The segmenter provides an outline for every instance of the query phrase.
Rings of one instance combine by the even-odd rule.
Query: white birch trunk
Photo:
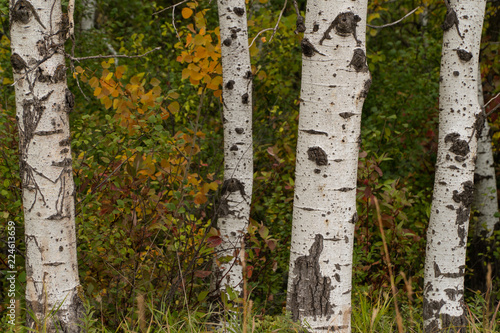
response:
[[[473,206],[478,212],[477,222],[475,229],[476,236],[487,237],[491,236],[495,227],[499,220],[495,215],[498,211],[497,189],[490,131],[488,120],[484,117],[484,126],[479,134],[477,158],[476,163],[476,167],[474,175],[474,182],[475,188]],[[480,72],[478,72],[478,100],[482,110],[484,107],[484,100]]]
[[[242,289],[241,285],[243,274],[239,257],[241,243],[248,226],[252,193],[253,173],[252,124],[252,76],[248,42],[246,7],[244,0],[218,0],[223,76],[223,115],[224,137],[224,182],[221,193],[221,201],[219,209],[218,225],[223,242],[219,247],[220,252],[218,257],[232,257],[229,262],[222,263],[220,267],[221,275],[220,285],[224,291],[227,285],[239,293]]]
[[[81,22],[81,28],[83,31],[87,31],[93,29],[94,27],[95,18],[96,6],[96,0],[83,0],[83,8],[84,8],[82,17]]]
[[[354,228],[357,220],[356,205],[356,189],[361,117],[362,107],[371,82],[365,55],[365,41],[367,1],[340,0],[334,3],[320,0],[309,0],[307,6],[304,37],[301,43],[303,54],[301,98],[297,152],[292,236],[287,301],[287,307],[294,320],[308,321],[314,332],[350,332],[352,259]]]
[[[66,84],[66,69],[64,59],[64,37],[67,33],[68,21],[63,19],[60,1],[24,0],[10,1],[11,44],[12,52],[11,60],[14,72],[18,128],[20,136],[20,169],[22,181],[26,244],[26,308],[33,312],[40,321],[46,320],[47,332],[79,332],[78,321],[83,313],[82,301],[79,295],[79,282],[77,260],[74,209],[74,187],[72,175],[72,161],[70,147],[70,130],[68,112],[74,107],[74,99]],[[37,326],[27,314],[27,323],[29,327]],[[49,320],[49,313],[56,308],[60,309]]]
[[[436,332],[443,329],[465,332],[466,318],[463,294],[468,224],[474,189],[473,180],[477,147],[477,141],[483,121],[477,95],[478,59],[485,5],[484,0],[450,0],[443,28],[444,32],[440,79],[439,141],[434,190],[430,220],[427,236],[427,244],[424,286],[424,326],[426,332]]]

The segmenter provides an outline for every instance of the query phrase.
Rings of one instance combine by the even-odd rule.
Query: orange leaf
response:
[[[193,10],[189,8],[186,7],[182,9],[182,16],[185,20],[186,19],[193,15]]]
[[[124,66],[119,66],[116,68],[116,72],[115,74],[118,79],[122,79],[121,78],[125,72],[126,71],[126,67]]]

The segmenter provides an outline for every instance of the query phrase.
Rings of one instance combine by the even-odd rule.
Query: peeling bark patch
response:
[[[244,8],[238,7],[234,7],[233,11],[234,11],[235,14],[241,17],[242,16],[246,13],[245,12]]]
[[[339,113],[339,117],[340,116],[345,119],[347,119],[355,115],[355,113],[349,112],[341,112],[343,113]]]
[[[339,14],[330,25],[324,33],[319,43],[321,46],[324,39],[331,39],[330,33],[332,29],[335,29],[336,34],[343,37],[346,37],[352,34],[357,42],[357,45],[361,45],[361,41],[357,39],[356,32],[357,23],[361,21],[360,17],[351,12],[345,12]]]
[[[441,27],[444,31],[448,31],[450,29],[455,25],[459,36],[463,39],[463,37],[460,32],[458,25],[459,21],[457,16],[456,13],[453,8],[448,8],[445,18],[445,19]]]
[[[320,53],[314,46],[307,38],[303,38],[301,42],[301,46],[302,52],[304,55],[304,56],[311,57],[315,55],[315,53],[317,53],[323,55],[325,54]]]
[[[231,80],[230,80],[226,83],[226,87],[228,90],[232,90],[234,87],[235,81]]]
[[[326,165],[328,164],[328,160],[326,152],[321,148],[317,146],[313,147],[310,147],[307,152],[308,156],[308,159],[315,162],[318,166]]]
[[[460,193],[459,194],[457,190],[453,191],[453,200],[458,203],[462,203],[464,207],[468,207],[472,204],[473,198],[474,185],[471,181],[467,181],[461,184],[463,185],[464,191]]]
[[[296,322],[301,316],[325,317],[333,314],[332,304],[329,302],[330,292],[333,288],[329,277],[323,277],[320,270],[319,257],[323,250],[323,235],[317,234],[314,242],[309,250],[309,255],[298,257],[295,261],[295,265],[294,270],[295,278],[292,284],[291,300],[292,318]]]
[[[458,56],[462,61],[467,62],[471,60],[472,58],[472,53],[469,52],[465,50],[459,49],[456,50]]]
[[[301,130],[301,131],[309,134],[318,135],[323,135],[327,136],[329,135],[325,132],[313,130]]]
[[[226,194],[226,192],[231,192],[229,193],[237,192],[239,191],[242,196],[243,196],[247,195],[245,193],[244,186],[238,179],[234,178],[231,178],[224,181],[221,191],[222,195]]]
[[[29,67],[19,54],[15,53],[14,52],[11,56],[11,64],[13,68],[14,72],[18,73],[25,69]]]
[[[469,145],[467,141],[459,139],[460,135],[461,134],[455,133],[451,133],[445,136],[445,143],[452,142],[452,146],[450,147],[449,151],[457,155],[462,156],[466,156],[470,151]]]
[[[348,66],[348,68],[352,66],[355,70],[357,72],[366,72],[368,71],[368,67],[366,63],[366,57],[365,53],[363,49],[358,48],[354,50],[354,53],[351,61]]]

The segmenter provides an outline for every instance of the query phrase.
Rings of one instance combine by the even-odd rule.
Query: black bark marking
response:
[[[324,33],[319,43],[321,46],[325,39],[331,39],[330,33],[332,29],[335,29],[336,34],[340,36],[345,37],[349,36],[352,34],[356,40],[357,46],[361,45],[361,41],[357,39],[356,32],[357,23],[361,21],[360,17],[351,12],[345,12],[337,15],[337,16]]]
[[[19,22],[23,24],[28,24],[31,18],[31,15],[33,15],[39,24],[45,29],[46,28],[42,23],[34,7],[29,1],[25,0],[18,0],[14,6],[12,10],[11,16],[13,22]]]
[[[37,49],[38,51],[40,56],[45,57],[48,55],[48,51],[47,46],[44,40],[40,40],[36,42]]]
[[[355,189],[356,188],[342,187],[344,188],[335,189],[336,191],[345,192],[351,191]]]
[[[229,80],[226,84],[226,89],[231,90],[234,88],[235,81],[231,80]]]
[[[316,22],[314,22],[313,27],[313,32],[317,32],[319,29],[319,24]]]
[[[372,81],[373,80],[369,79],[365,81],[363,89],[360,94],[360,98],[366,98],[368,95],[372,82]]]
[[[339,117],[340,116],[345,119],[349,119],[351,117],[355,115],[355,113],[349,112],[341,112],[343,113],[339,113]]]
[[[245,12],[244,8],[238,7],[234,7],[233,10],[235,14],[241,17],[242,16],[246,13]]]
[[[231,212],[229,208],[228,202],[226,198],[221,198],[221,199],[217,212],[219,217],[223,217],[229,215]]]
[[[330,296],[330,292],[333,288],[331,285],[331,278],[322,276],[320,271],[319,258],[323,250],[323,235],[317,234],[313,243],[309,251],[309,255],[298,257],[295,261],[294,273],[295,277],[292,286],[291,299],[292,319],[296,321],[302,316],[311,316],[318,317],[333,315],[333,310],[332,305],[329,300]]]
[[[324,54],[318,51],[314,46],[307,38],[303,38],[301,42],[301,46],[302,52],[304,55],[304,56],[311,57],[315,55],[315,53],[317,53],[323,55],[325,55]]]
[[[225,180],[222,186],[221,193],[223,195],[225,195],[227,191],[231,193],[236,192],[241,192],[239,193],[243,196],[247,195],[245,193],[244,186],[238,179],[234,178],[230,178],[230,179]]]
[[[303,16],[299,15],[297,16],[296,25],[296,30],[293,32],[296,34],[301,33],[306,31],[305,22],[305,20]]]
[[[355,212],[352,217],[350,221],[350,223],[354,224],[357,223],[358,219],[359,220],[357,212]]]
[[[69,137],[65,139],[60,141],[59,144],[61,146],[69,146],[70,144],[70,139]]]
[[[37,73],[37,81],[44,83],[47,82],[51,82],[52,80],[51,76],[49,74],[45,74],[41,67],[39,67]]]
[[[456,49],[457,54],[460,60],[465,61],[463,62],[468,62],[473,58],[472,53],[469,52],[465,50],[461,49]]]
[[[329,135],[325,132],[313,130],[301,130],[301,131],[309,134],[318,135],[323,135],[327,136]]]
[[[453,74],[456,78],[457,77],[459,76],[459,71],[454,71]]]
[[[250,94],[246,93],[242,95],[242,103],[244,104],[248,104],[249,102],[249,95]]]
[[[61,64],[56,69],[53,76],[53,82],[56,83],[60,82],[66,79],[66,68],[65,66]]]
[[[230,46],[232,44],[232,40],[231,38],[227,38],[223,41],[223,45],[228,46]]]
[[[460,266],[458,267],[459,271],[460,272],[452,273],[442,273],[437,263],[435,261],[434,263],[434,273],[436,278],[440,276],[443,276],[449,278],[457,278],[461,277],[465,275],[465,265]]]
[[[328,164],[328,160],[326,152],[321,148],[317,146],[313,147],[310,147],[307,152],[308,156],[308,159],[315,162],[318,166],[326,165]]]
[[[456,13],[453,8],[448,8],[445,18],[445,19],[441,27],[444,31],[448,31],[450,29],[455,25],[459,36],[463,39],[463,37],[461,33],[460,32],[458,25],[459,21],[457,16]]]
[[[466,156],[470,151],[469,145],[467,141],[459,139],[460,135],[461,134],[455,133],[451,133],[447,135],[446,135],[444,141],[445,139],[445,143],[452,142],[452,146],[450,147],[449,151],[457,155],[462,156]]]
[[[244,129],[242,128],[235,128],[236,133],[239,134],[243,134],[244,133]]]
[[[253,75],[251,71],[247,71],[244,77],[246,79],[252,79],[253,77]]]
[[[464,227],[458,227],[457,232],[459,239],[460,239],[459,246],[464,247],[466,244],[466,238],[467,236],[466,231]]]
[[[467,181],[463,183],[462,184],[462,185],[464,189],[460,194],[457,190],[453,191],[453,200],[457,203],[462,203],[463,206],[467,208],[468,206],[469,208],[472,203],[473,199],[474,185],[472,181]]]
[[[477,141],[480,137],[485,127],[485,123],[486,119],[485,115],[482,113],[475,115],[476,119],[474,124],[474,128]]]
[[[457,225],[462,225],[469,220],[470,213],[470,209],[466,208],[465,208],[462,206],[456,209],[457,217],[456,221]]]
[[[476,184],[484,180],[488,179],[492,179],[494,177],[491,175],[486,175],[488,176],[481,175],[477,173],[475,173],[474,176],[474,183]]]
[[[350,67],[352,66],[355,70],[357,72],[366,72],[368,71],[368,67],[366,63],[366,57],[365,53],[363,49],[358,48],[354,50],[353,56],[351,61],[348,66]]]
[[[75,103],[74,96],[72,92],[67,88],[65,90],[65,94],[66,112],[68,112],[68,113],[72,111],[74,107]]]
[[[11,56],[11,64],[15,73],[19,73],[20,72],[24,69],[28,68],[28,66],[26,62],[22,58],[19,54],[15,53],[14,52]]]
[[[61,129],[57,129],[59,130],[45,131],[39,131],[34,133],[34,135],[41,136],[49,136],[51,135],[63,133],[63,130]]]

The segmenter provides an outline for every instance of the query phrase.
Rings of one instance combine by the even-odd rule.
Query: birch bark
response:
[[[495,227],[499,220],[495,215],[498,211],[497,189],[490,131],[490,127],[486,118],[484,118],[484,124],[478,140],[478,148],[474,181],[475,188],[473,206],[478,212],[477,223],[475,228],[476,236],[480,236],[486,238],[491,236]],[[482,111],[484,107],[484,100],[480,72],[478,72],[478,101]]]
[[[228,286],[240,293],[242,289],[241,285],[243,274],[239,259],[242,239],[247,229],[249,219],[253,180],[252,118],[252,75],[248,43],[246,7],[244,0],[218,0],[223,77],[223,116],[224,138],[224,182],[222,187],[218,221],[218,225],[223,242],[219,247],[220,251],[219,258],[226,257],[231,257],[230,262],[223,262],[220,267],[221,279],[220,283],[223,290]]]
[[[485,6],[485,0],[450,0],[447,4],[448,9],[443,26],[444,32],[440,79],[440,95],[439,134],[438,151],[433,199],[427,238],[427,244],[424,285],[424,326],[426,332],[435,332],[448,329],[465,333],[466,317],[463,295],[467,237],[470,209],[473,199],[473,179],[477,149],[477,140],[482,130],[483,119],[477,97],[478,63],[479,50]]]
[[[63,19],[60,1],[24,0],[10,0],[11,45],[12,53],[11,59],[14,73],[18,129],[20,137],[20,169],[22,182],[26,245],[26,305],[28,310],[33,312],[41,323],[45,321],[47,332],[79,332],[78,322],[83,313],[78,274],[74,211],[74,187],[72,175],[72,161],[70,147],[70,131],[68,114],[74,106],[74,97],[67,88],[66,79],[66,68],[64,62],[64,40],[68,27],[68,20]],[[36,327],[35,322],[27,315],[27,327]],[[58,309],[53,315],[49,313]]]
[[[334,3],[318,0],[309,0],[307,4],[304,38],[301,43],[303,57],[299,125],[291,250],[288,287],[287,306],[294,320],[308,321],[314,332],[350,332],[352,259],[354,227],[357,220],[356,205],[356,189],[361,117],[362,107],[371,83],[371,79],[366,61],[365,44],[367,1],[338,1]]]

